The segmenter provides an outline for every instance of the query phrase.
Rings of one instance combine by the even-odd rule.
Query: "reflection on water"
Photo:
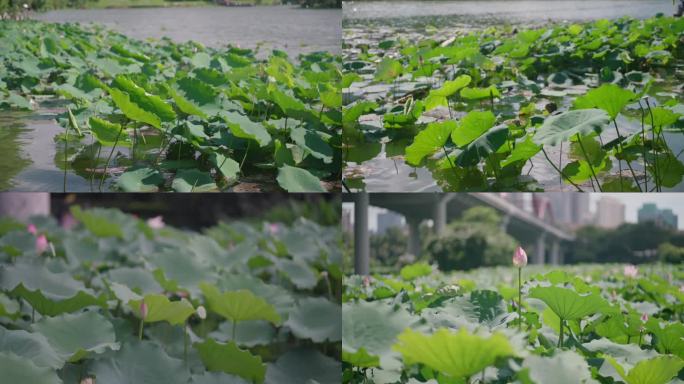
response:
[[[397,1],[345,2],[343,8],[344,19],[402,18],[426,16],[450,16],[463,15],[474,16],[478,18],[491,17],[511,22],[516,21],[523,22],[527,21],[560,20],[585,20],[626,16],[643,18],[652,16],[659,12],[666,14],[674,13],[675,7],[670,1],[656,0],[635,1],[631,0],[610,0],[550,1],[546,0],[526,1]],[[476,24],[479,20],[463,18],[462,22]]]
[[[21,150],[26,142],[26,134],[29,130],[26,126],[25,120],[21,119],[28,114],[24,112],[4,112],[0,114],[0,190],[6,190],[14,187],[13,178],[25,168],[31,164],[30,157]]]
[[[123,9],[58,10],[36,15],[36,19],[52,22],[60,22],[99,23],[134,38],[140,39],[169,37],[176,42],[195,41],[214,48],[230,44],[252,49],[261,44],[266,50],[277,49],[287,51],[293,58],[302,53],[325,50],[336,54],[340,54],[341,27],[342,11],[338,9],[307,9],[285,6],[267,7],[211,7]]]

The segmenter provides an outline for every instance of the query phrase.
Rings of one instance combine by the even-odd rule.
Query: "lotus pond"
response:
[[[175,43],[168,39],[156,41],[139,41],[101,27],[35,22],[3,22],[0,27],[0,101],[2,130],[8,152],[2,156],[4,171],[0,185],[5,189],[56,191],[255,191],[283,189],[292,192],[319,192],[339,190],[341,125],[340,57],[324,52],[314,52],[291,59],[284,51],[274,50],[265,58],[258,58],[254,50],[234,47],[209,48],[195,42]],[[20,183],[13,178],[23,172]]]
[[[684,20],[659,16],[640,20],[629,18],[572,23],[568,22],[503,25],[473,27],[474,21],[447,22],[451,17],[423,20],[404,20],[383,25],[377,21],[348,21],[344,34],[343,73],[343,179],[350,190],[385,191],[602,191],[647,192],[684,190],[684,165],[679,157],[684,149],[684,107],[681,103],[684,74]]]
[[[83,210],[74,206],[72,218],[59,224],[52,218],[36,217],[28,225],[3,218],[0,222],[0,367],[2,382],[41,384],[78,383],[118,384],[123,383],[176,384],[315,383],[327,384],[340,383],[341,279],[340,233],[338,227],[324,227],[302,219],[290,227],[277,223],[232,221],[221,223],[200,233],[164,226],[159,217],[146,221],[116,210],[100,209]],[[312,239],[303,244],[301,237]]]
[[[679,265],[642,265],[638,267],[619,265],[587,265],[557,268],[529,266],[522,269],[521,295],[518,289],[518,269],[501,267],[445,274],[424,263],[405,266],[397,275],[351,276],[344,279],[342,352],[343,383],[495,383],[564,384],[597,383],[654,384],[681,383],[684,376],[684,269]]]

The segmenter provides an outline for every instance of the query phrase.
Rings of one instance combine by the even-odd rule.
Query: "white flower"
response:
[[[206,319],[207,315],[207,314],[206,310],[204,306],[199,306],[196,311],[198,317],[203,320]]]

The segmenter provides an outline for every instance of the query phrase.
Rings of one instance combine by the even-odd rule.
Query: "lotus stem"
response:
[[[520,332],[522,329],[522,321],[521,310],[522,304],[521,295],[522,287],[521,289],[522,283],[521,273],[521,269],[519,266],[518,271],[518,288],[519,293],[518,308],[519,321],[518,323]]]
[[[659,173],[658,160],[655,145],[656,147],[655,134],[654,117],[647,97],[645,100],[650,115],[652,131],[652,140],[654,160],[654,169],[655,177],[656,191],[659,192],[661,191],[660,182],[660,177]]]
[[[188,330],[188,321],[186,320],[184,324],[184,360],[187,366],[188,362],[188,358],[187,356],[188,348],[189,337]]]
[[[69,132],[69,128],[70,122],[66,127],[65,131],[64,162],[64,167],[63,188],[63,192],[66,192],[67,180],[68,158],[68,144]]]
[[[237,321],[235,320],[233,320],[232,329],[232,339],[235,343],[236,341],[236,335]]]
[[[457,174],[456,168],[454,164],[450,158],[446,150],[446,148],[443,144],[442,147],[442,148],[447,159],[451,167],[454,171],[454,173],[458,178],[458,172]],[[396,164],[395,165],[396,167]],[[398,173],[398,170],[397,171]]]
[[[563,339],[564,323],[562,318],[560,318],[560,323],[559,340],[558,347],[563,348]]]
[[[636,176],[629,160],[625,160],[633,178],[640,192],[642,192],[641,186]],[[618,146],[621,153],[623,149],[622,142],[620,141],[621,137],[616,121],[616,119],[613,119],[614,126],[617,134],[618,142]],[[622,178],[622,172],[621,161],[618,157],[618,162],[620,170],[619,169],[620,175],[620,181],[621,191],[624,191],[623,183]]]
[[[603,192],[599,181],[595,173],[593,165],[590,160],[585,149],[581,140],[581,138],[578,133],[576,136],[581,149],[586,160],[589,165],[589,167],[594,178],[595,179],[600,192]]]
[[[643,332],[641,329],[640,332],[638,341],[638,345],[640,348],[642,340]]]
[[[562,160],[563,146],[563,142],[560,143],[559,159],[559,163],[558,168],[560,169],[564,168],[562,166]],[[562,189],[562,178],[559,179],[559,184]]]
[[[248,143],[247,148],[244,155],[242,160],[240,164],[240,172],[242,172],[242,169],[247,156],[251,145],[251,140],[249,140]]]
[[[138,336],[140,341],[141,339],[142,341],[143,333],[144,320],[142,317],[140,320]]]
[[[109,163],[117,145],[121,135],[125,127],[123,124],[117,136],[114,144],[106,162],[105,165],[104,171],[99,185],[99,189],[101,190],[103,184],[106,176]]]
[[[494,112],[494,99],[493,92],[490,88],[490,96],[491,110],[493,114]]]
[[[644,182],[644,190],[648,192],[648,175],[647,171],[648,167],[648,162],[646,156],[645,139],[646,141],[645,134],[644,124],[645,116],[645,112],[641,103],[639,99],[638,104],[641,111],[641,123],[642,145],[642,156],[644,160],[644,175],[645,173]]]
[[[541,149],[544,155],[547,160],[552,166],[561,176],[563,178],[564,178],[580,192],[585,192],[567,176],[562,172],[562,170],[557,167],[551,160],[543,147]]]

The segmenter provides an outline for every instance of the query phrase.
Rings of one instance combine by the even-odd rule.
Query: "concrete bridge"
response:
[[[370,194],[364,193],[342,194],[344,202],[354,202],[355,273],[367,275],[369,270],[370,247],[368,225],[368,209],[370,205],[387,209],[405,216],[409,231],[408,252],[418,256],[421,249],[419,227],[423,221],[432,219],[435,234],[442,234],[448,222],[458,217],[469,208],[480,205],[488,205],[503,215],[502,225],[509,234],[524,245],[534,244],[534,251],[529,254],[531,263],[542,264],[548,262],[552,264],[561,264],[563,259],[561,243],[574,241],[574,235],[522,209],[495,193],[376,193]]]

